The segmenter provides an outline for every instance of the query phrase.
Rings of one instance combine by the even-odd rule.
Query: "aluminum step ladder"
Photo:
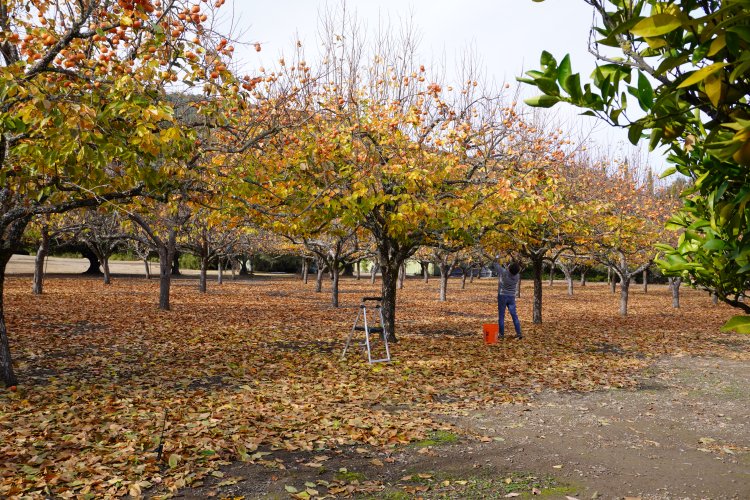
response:
[[[369,363],[387,362],[391,361],[387,336],[384,326],[382,307],[382,297],[363,297],[359,307],[359,311],[356,318],[352,329],[347,339],[341,358],[343,360],[354,337],[357,332],[364,332],[364,341],[361,345],[367,353]],[[385,357],[377,359],[373,359],[373,349],[372,342],[379,339],[382,340],[385,352]],[[368,324],[368,302],[375,302],[374,306],[369,307],[374,310],[371,314],[373,321]],[[379,326],[369,326],[378,322],[379,320]],[[362,319],[362,323],[360,326],[360,319]],[[376,335],[374,338],[372,334]]]

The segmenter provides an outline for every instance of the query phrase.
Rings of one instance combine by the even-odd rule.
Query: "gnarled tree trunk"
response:
[[[384,326],[389,342],[397,342],[397,338],[395,332],[395,317],[397,294],[398,268],[400,266],[396,263],[385,262],[380,266],[382,281],[382,286],[381,290],[382,296],[382,307]]]
[[[551,288],[554,284],[555,272],[555,264],[556,263],[552,262],[549,265],[549,285]]]
[[[648,271],[647,269],[643,271],[642,275],[643,285],[643,289],[644,293],[648,293]]]
[[[89,260],[89,268],[83,272],[84,275],[88,275],[97,276],[101,275],[100,267],[100,263],[98,258],[88,247],[84,247],[81,251],[83,257]]]
[[[429,282],[429,262],[422,262],[424,261],[420,262],[421,270],[422,270],[423,280],[425,284]]]
[[[208,260],[209,260],[207,255],[201,255],[200,262],[199,293],[207,293],[207,278]]]
[[[321,265],[323,264],[319,264],[317,268],[316,275],[316,279],[315,292],[319,294],[322,290],[322,285],[325,268]]]
[[[448,279],[450,272],[452,266],[445,264],[438,265],[440,273],[440,278],[439,301],[447,301],[447,291]]]
[[[34,273],[32,290],[33,294],[38,295],[43,294],[44,267],[49,248],[49,235],[47,223],[43,223],[41,230],[41,238],[35,259]]]
[[[6,387],[15,386],[18,382],[13,367],[9,341],[4,315],[4,283],[7,264],[12,254],[12,250],[3,248],[0,252],[0,374]]]
[[[172,270],[172,264],[173,256],[167,247],[161,246],[158,249],[160,265],[160,278],[159,301],[159,308],[162,310],[170,310],[170,293]]]
[[[620,285],[621,289],[620,304],[620,316],[627,316],[628,303],[629,293],[629,287],[631,279],[630,276],[620,276]]]
[[[331,273],[333,278],[332,283],[331,297],[332,305],[335,308],[339,307],[339,287],[340,271],[338,262],[333,262],[331,268]]]
[[[111,276],[109,266],[109,255],[101,254],[100,260],[102,267],[104,284],[111,285]]]
[[[532,256],[532,266],[534,287],[533,294],[533,307],[532,322],[535,324],[542,324],[542,274],[543,260],[542,256]]]
[[[680,286],[682,281],[682,277],[676,277],[672,278],[668,278],[669,283],[672,294],[672,308],[680,308]]]

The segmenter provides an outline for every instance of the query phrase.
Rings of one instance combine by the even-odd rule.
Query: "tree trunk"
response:
[[[103,254],[100,258],[103,272],[103,276],[104,284],[111,285],[111,276],[109,268],[109,256]]]
[[[555,263],[550,263],[549,270],[549,285],[551,288],[554,284],[555,272]]]
[[[398,266],[391,263],[381,266],[382,286],[381,292],[382,294],[382,308],[385,331],[389,342],[397,342],[395,330],[395,318],[397,291]]]
[[[420,262],[420,265],[422,269],[423,279],[426,285],[429,281],[429,261],[428,263]]]
[[[628,297],[630,281],[630,276],[620,276],[620,286],[621,290],[620,305],[620,316],[627,316],[628,301]]]
[[[371,283],[373,284],[375,283],[376,275],[378,271],[379,265],[379,264],[375,262],[372,264],[371,271]]]
[[[6,387],[16,386],[18,382],[14,372],[7,330],[4,315],[4,284],[6,268],[8,262],[12,254],[12,250],[0,250],[0,374]]]
[[[398,284],[398,289],[400,290],[404,288],[404,283],[406,271],[405,266],[405,264],[403,264],[399,267]]]
[[[516,287],[516,297],[519,298],[521,297],[521,281],[520,276]]]
[[[101,275],[100,267],[100,263],[98,257],[89,249],[86,246],[81,252],[83,257],[89,260],[89,268],[82,274],[87,275],[92,275],[97,276]]]
[[[474,270],[473,266],[470,270],[469,283],[473,283],[475,276]],[[477,274],[478,278],[477,278],[478,280],[481,276],[481,267],[480,267]]]
[[[714,305],[718,305],[718,296],[715,292],[711,294],[712,302]]]
[[[462,269],[462,278],[461,289],[464,290],[466,286],[466,284],[467,274],[465,269]]]
[[[217,283],[221,285],[222,283],[223,285],[223,266],[222,259],[220,256],[217,260]]]
[[[177,276],[181,275],[180,266],[179,262],[180,252],[175,252],[172,259],[172,263],[171,274],[175,276]]]
[[[585,287],[586,285],[586,277],[587,271],[586,269],[582,269],[581,271],[580,280],[580,285],[581,287]]]
[[[450,271],[451,266],[443,264],[440,264],[439,267],[440,275],[440,279],[439,300],[443,302],[447,300],[447,291],[448,279]]]
[[[339,307],[339,282],[340,272],[338,262],[333,262],[331,269],[331,273],[333,277],[332,284],[331,297],[332,305],[335,309]]]
[[[49,247],[49,235],[46,223],[42,224],[41,239],[35,259],[34,273],[32,290],[33,294],[38,295],[43,294],[44,267]]]
[[[682,279],[682,278],[678,277],[676,278],[669,278],[670,286],[672,293],[672,308],[680,308],[680,293],[679,291]]]
[[[243,254],[238,260],[238,261],[240,265],[239,275],[241,276],[245,276],[250,274],[248,270],[247,264],[247,260]]]
[[[611,273],[611,269],[607,272],[612,274],[609,277],[609,281],[611,292],[613,295],[616,291],[616,275],[615,273]]]
[[[324,274],[324,270],[323,266],[319,265],[317,269],[316,277],[316,281],[315,292],[319,294],[322,290],[322,283]]]
[[[573,273],[567,268],[563,268],[563,273],[565,277],[567,285],[567,292],[569,296],[573,296],[574,295],[573,284]]]
[[[533,314],[532,322],[535,324],[542,324],[542,272],[543,262],[541,257],[537,258],[532,258],[533,275],[534,283]]]
[[[200,266],[199,289],[199,293],[207,293],[207,276],[208,260],[209,260],[207,255],[202,255],[200,261]]]
[[[159,306],[160,310],[170,310],[170,291],[172,271],[172,265],[173,257],[167,248],[162,247],[158,249],[160,264],[160,283]]]
[[[148,258],[144,258],[146,259],[143,259],[145,270],[146,277],[147,279],[151,279],[151,275],[149,263]]]
[[[643,283],[643,289],[644,293],[647,293],[648,291],[648,269],[644,270],[642,275]]]
[[[357,281],[361,280],[361,261],[358,260],[356,263],[356,279]]]
[[[302,275],[302,279],[305,285],[308,283],[309,271],[309,260],[306,258],[303,259]]]

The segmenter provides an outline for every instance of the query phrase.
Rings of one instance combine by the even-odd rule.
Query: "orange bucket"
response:
[[[499,324],[483,324],[483,330],[484,340],[485,344],[496,344],[498,340],[499,328]]]

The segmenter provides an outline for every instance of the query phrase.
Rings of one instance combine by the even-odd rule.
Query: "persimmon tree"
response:
[[[207,292],[207,273],[209,265],[214,260],[218,262],[229,253],[230,249],[236,246],[244,229],[242,221],[227,215],[218,207],[198,207],[195,213],[186,223],[182,230],[178,235],[177,248],[189,252],[198,257],[200,263],[199,290],[202,294]]]
[[[483,245],[493,255],[512,254],[530,263],[533,280],[533,323],[542,323],[542,270],[545,262],[553,263],[559,254],[574,245],[581,238],[583,209],[579,200],[580,192],[579,185],[566,178],[566,171],[575,165],[577,147],[560,129],[552,127],[538,115],[518,123],[508,148],[508,172],[506,189],[510,194],[506,203],[501,197],[500,202],[487,208],[490,218],[495,214],[503,215],[487,222],[494,230],[485,237]]]
[[[230,54],[229,45],[220,49],[214,30],[206,29],[213,7],[181,0],[164,2],[148,0],[132,1],[93,0],[85,2],[54,2],[41,0],[4,2],[0,8],[0,101],[0,285],[4,280],[5,267],[30,219],[38,214],[53,213],[130,198],[152,185],[162,172],[155,164],[156,158],[179,158],[189,154],[194,138],[176,124],[171,106],[165,99],[166,90],[185,81],[191,86],[216,79],[228,73],[224,61]],[[6,385],[16,384],[2,306],[0,302],[0,370]]]
[[[37,245],[34,266],[34,273],[32,283],[32,293],[35,295],[42,295],[44,287],[45,264],[53,243],[65,235],[68,231],[67,221],[62,214],[45,214],[34,217],[31,222],[27,227],[24,236],[25,241],[31,241]]]
[[[127,237],[122,225],[123,218],[119,212],[111,207],[99,210],[93,209],[73,211],[65,215],[68,225],[67,231],[71,234],[71,238],[87,247],[97,258],[101,265],[104,283],[111,284],[111,278],[109,264],[109,259],[116,250],[123,245]]]
[[[629,292],[631,281],[638,275],[652,265],[657,253],[655,246],[662,234],[663,227],[671,210],[675,207],[663,199],[659,199],[645,182],[646,176],[644,169],[649,167],[632,159],[607,160],[610,164],[599,170],[599,181],[605,184],[604,191],[608,196],[591,216],[593,231],[590,247],[594,259],[613,270],[618,276],[620,283],[620,315],[627,316]],[[591,184],[596,183],[596,175],[591,175]]]
[[[670,152],[671,169],[691,178],[694,182],[682,193],[683,205],[670,222],[670,228],[684,230],[675,247],[665,244],[660,247],[664,255],[659,264],[667,275],[680,276],[713,291],[719,299],[749,314],[750,305],[742,300],[750,286],[750,242],[746,236],[750,222],[750,125],[746,98],[750,90],[750,38],[746,25],[750,9],[745,1],[696,0],[623,2],[599,0],[583,0],[593,8],[595,21],[589,49],[599,63],[592,76],[594,82],[581,85],[581,75],[573,72],[569,56],[558,61],[548,52],[542,53],[540,70],[528,72],[521,80],[536,86],[544,94],[528,101],[532,105],[549,107],[559,102],[567,102],[586,109],[614,126],[627,128],[630,140],[636,144],[647,132],[650,147],[665,146]],[[733,328],[750,332],[750,316],[733,319]],[[634,101],[640,109],[632,113]]]
[[[415,60],[415,37],[409,32],[376,38],[372,47],[364,46],[355,26],[344,19],[345,34],[338,32],[339,25],[324,27],[324,64],[307,108],[310,117],[302,127],[274,136],[257,161],[262,165],[248,183],[256,188],[247,196],[263,198],[263,205],[284,216],[290,226],[297,224],[301,213],[328,211],[346,227],[363,227],[372,238],[381,275],[385,327],[391,339],[395,340],[395,317],[399,270],[416,251],[448,231],[464,229],[479,222],[473,211],[481,198],[480,186],[486,186],[496,179],[486,174],[496,164],[494,159],[481,157],[487,150],[494,151],[488,141],[490,125],[501,125],[506,113],[493,114],[501,97],[487,95],[474,78],[467,78],[453,88],[430,79],[426,69]]]

